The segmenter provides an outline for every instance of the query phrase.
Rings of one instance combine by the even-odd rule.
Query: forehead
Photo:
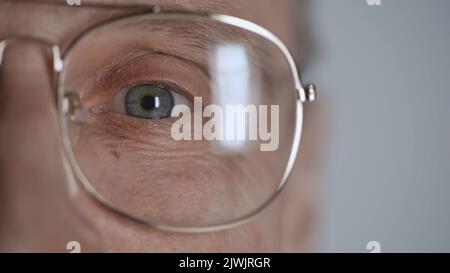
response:
[[[52,5],[38,2],[46,2],[34,0],[22,1],[14,0],[8,1],[0,1],[0,37],[15,35],[36,35],[56,43],[62,43],[89,26],[112,17],[133,12],[129,9],[123,7],[133,5],[157,5],[166,10],[211,12],[232,15],[253,21],[269,29],[285,40],[290,39],[289,34],[290,22],[289,17],[290,13],[289,0],[166,0],[81,0],[81,7],[70,7],[65,0],[49,0],[59,5]],[[113,9],[93,7],[99,5],[117,6]]]

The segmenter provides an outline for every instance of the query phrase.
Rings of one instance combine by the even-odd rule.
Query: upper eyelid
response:
[[[203,96],[205,100],[209,100],[211,94],[209,85],[202,85],[210,82],[208,75],[204,74],[202,70],[198,69],[195,75],[199,80],[200,86],[195,83],[184,86],[182,81],[179,81],[178,76],[169,74],[167,76],[159,77],[166,73],[164,69],[157,69],[158,65],[154,66],[159,72],[155,75],[148,72],[138,72],[135,78],[133,71],[134,68],[145,71],[145,65],[141,67],[138,63],[141,61],[146,64],[146,58],[153,58],[152,55],[156,57],[155,61],[159,63],[161,59],[165,59],[167,55],[146,48],[142,48],[123,55],[125,56],[98,72],[99,76],[93,77],[86,82],[80,93],[81,104],[86,108],[90,108],[104,103],[124,90],[140,84],[157,84],[165,86],[193,101],[193,96]],[[176,56],[168,55],[167,58],[171,57],[181,62]],[[187,65],[184,69],[190,69]],[[186,64],[191,66],[193,64]],[[103,74],[106,73],[107,77]],[[76,89],[75,85],[73,88]]]
[[[95,86],[97,87],[106,86],[115,76],[118,72],[122,70],[126,71],[129,67],[138,62],[140,58],[148,57],[154,55],[165,55],[179,59],[188,62],[196,67],[205,75],[206,79],[210,79],[210,75],[208,69],[203,65],[192,60],[188,60],[181,57],[177,55],[170,53],[170,54],[146,48],[140,48],[131,52],[120,58],[120,60],[102,69],[98,76],[95,80]]]
[[[125,69],[133,63],[136,59],[151,55],[155,53],[155,51],[148,49],[138,49],[133,51],[123,56],[117,61],[112,63],[101,69],[100,73],[98,75],[95,80],[95,86],[103,86],[105,82],[109,82],[109,78],[111,77],[121,69]]]

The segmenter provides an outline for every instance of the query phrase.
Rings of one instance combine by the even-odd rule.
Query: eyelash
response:
[[[194,97],[190,92],[176,84],[171,82],[164,82],[160,80],[153,81],[151,80],[147,80],[141,81],[143,80],[139,81],[135,81],[126,85],[126,86],[122,88],[121,87],[119,92],[121,92],[125,90],[129,90],[131,88],[135,86],[142,85],[154,85],[163,87],[163,88],[168,90],[173,91],[185,97],[190,101],[193,101],[193,97]]]

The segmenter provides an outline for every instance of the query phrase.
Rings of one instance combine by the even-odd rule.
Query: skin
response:
[[[307,111],[301,150],[302,157],[296,162],[291,180],[275,201],[254,220],[238,227],[222,231],[198,234],[175,233],[156,230],[122,217],[106,209],[93,199],[75,181],[72,172],[65,172],[68,163],[62,155],[61,140],[58,124],[53,81],[48,72],[51,59],[48,50],[45,46],[24,42],[18,42],[6,50],[1,70],[0,87],[0,251],[39,251],[64,252],[68,241],[79,241],[83,251],[119,252],[233,252],[296,251],[311,250],[309,244],[314,213],[313,188],[317,152],[314,148],[315,116],[311,111]],[[80,31],[93,24],[128,12],[121,9],[111,10],[60,7],[25,3],[0,2],[0,37],[22,34],[42,37],[64,47]],[[296,32],[293,27],[292,3],[288,1],[277,1],[277,8],[273,8],[274,0],[224,1],[217,0],[205,1],[173,0],[143,1],[108,1],[115,4],[146,3],[157,4],[168,10],[209,11],[237,16],[260,24],[275,33],[292,49],[298,48]],[[180,185],[162,184],[173,188],[168,200],[176,201],[179,194],[190,191]],[[271,174],[257,169],[261,162],[249,162],[241,168],[255,171],[268,180]],[[101,157],[112,162],[121,156],[119,152],[113,150],[114,143],[108,143],[109,153]],[[165,161],[160,168],[162,173],[179,168],[180,162]],[[199,156],[200,165],[215,164],[211,169],[221,167],[225,162],[207,160]],[[231,173],[215,173],[216,182],[232,180]],[[102,99],[98,96],[87,96],[86,105]],[[243,172],[239,179],[246,178],[250,186],[254,177]],[[175,64],[167,67],[178,67],[180,76],[185,74],[181,65],[175,65],[177,60],[169,60]],[[122,177],[131,188],[136,186],[130,177]],[[99,143],[83,143],[79,145],[89,147],[99,147]],[[197,204],[193,201],[185,205],[195,211]],[[128,170],[130,166],[113,165],[119,170]],[[80,149],[79,156],[88,158],[85,149]],[[191,170],[187,160],[181,160],[187,170]],[[149,209],[141,214],[157,213]],[[161,158],[153,157],[154,162],[162,162]],[[129,206],[144,207],[139,202]],[[190,81],[192,85],[200,86],[203,84]],[[110,182],[115,175],[103,179]],[[160,175],[169,181],[175,178]],[[155,64],[162,61],[153,56]],[[170,211],[176,211],[178,206],[170,207]],[[87,165],[103,168],[93,163]],[[178,211],[178,217],[186,212]],[[183,172],[188,178],[190,173]]]

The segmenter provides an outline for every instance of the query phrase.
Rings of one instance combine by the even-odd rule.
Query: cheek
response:
[[[82,244],[90,243],[95,251],[110,252],[278,252],[281,248],[281,223],[280,202],[275,202],[266,211],[251,222],[235,228],[218,232],[199,234],[173,233],[159,231],[126,219],[106,210],[91,198],[82,190],[77,190],[73,196],[76,207],[95,236],[91,242],[86,241]]]
[[[276,213],[270,213],[266,212],[253,221],[244,225],[229,230],[217,232],[201,234],[193,234],[171,233],[159,231],[146,226],[141,225],[126,220],[105,210],[97,204],[92,204],[92,199],[84,197],[78,198],[77,207],[82,210],[83,217],[89,224],[89,234],[95,234],[95,240],[90,241],[86,240],[82,241],[83,249],[86,249],[85,244],[89,244],[91,249],[95,251],[108,252],[279,252],[281,248],[281,243],[280,214],[278,209]],[[77,194],[85,195],[81,191]]]
[[[232,156],[220,156],[208,152],[208,143],[202,142],[175,142],[169,139],[170,145],[162,138],[155,137],[149,142],[139,142],[112,138],[106,139],[98,135],[81,133],[78,143],[74,148],[80,166],[86,176],[96,189],[116,207],[143,219],[179,225],[193,225],[217,223],[233,218],[238,217],[260,205],[273,191],[270,181],[277,181],[264,159],[249,155]]]
[[[103,127],[96,126],[95,132],[90,127],[73,128],[71,139],[75,156],[84,174],[99,193],[117,208],[142,219],[182,225],[212,224],[240,216],[261,204],[273,191],[273,182],[278,183],[280,174],[273,171],[274,157],[264,157],[249,153],[231,156],[211,153],[207,142],[198,141],[176,142],[172,140],[167,125],[162,123],[145,132],[141,123],[124,128],[118,124],[129,124],[116,119]],[[280,215],[273,205],[255,220],[242,226],[225,231],[205,234],[184,234],[160,232],[143,225],[139,225],[111,213],[107,213],[105,209],[89,197],[90,203],[82,202],[85,214],[100,236],[104,251],[202,251],[206,252],[278,251]]]
[[[123,229],[116,229],[116,232],[120,230],[120,234],[117,233],[111,234],[110,238],[115,238],[114,240],[104,241],[105,248],[109,251],[118,251],[167,252],[250,252],[267,251],[267,243],[260,240],[264,237],[255,234],[251,227],[242,227],[227,231],[204,234],[172,234],[151,230],[132,231],[127,227]],[[265,237],[263,240],[267,240]]]

